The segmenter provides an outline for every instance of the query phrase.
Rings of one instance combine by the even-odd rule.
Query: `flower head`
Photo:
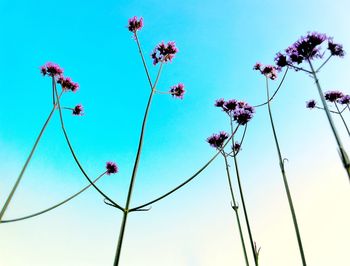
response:
[[[241,149],[241,144],[239,142],[235,142],[235,143],[233,147],[234,152],[238,153],[237,152]]]
[[[260,70],[261,72],[262,65],[263,67],[262,63],[258,62],[253,66],[253,70]]]
[[[343,46],[340,44],[338,44],[334,43],[332,39],[329,39],[328,44],[328,48],[330,51],[331,55],[335,56],[344,57],[345,53],[343,49]]]
[[[79,86],[79,84],[72,81],[71,78],[68,77],[66,78],[61,75],[57,80],[57,83],[61,84],[62,89],[65,90],[71,90],[72,92],[76,92],[78,90]]]
[[[60,66],[54,63],[48,62],[40,68],[43,76],[47,75],[53,77],[58,77],[63,74],[63,69],[59,67]]]
[[[248,109],[242,108],[238,108],[240,109],[236,109],[233,114],[234,119],[238,124],[243,125],[247,124],[252,118],[253,117],[253,113],[250,109],[249,107]]]
[[[222,148],[223,145],[226,139],[228,139],[229,135],[226,132],[222,131],[218,134],[214,134],[211,136],[207,138],[207,141],[210,145],[211,146],[218,149],[218,148]]]
[[[143,19],[141,16],[139,20],[138,20],[137,16],[135,16],[131,18],[128,21],[128,30],[135,33],[137,31],[142,29],[143,25]]]
[[[172,61],[175,55],[178,51],[177,46],[176,48],[175,42],[169,42],[166,44],[163,43],[165,42],[162,42],[156,46],[151,55],[151,57],[153,60],[153,64],[155,65],[159,63],[160,62],[165,62]]]
[[[281,53],[279,51],[276,56],[274,60],[276,64],[277,68],[275,68],[279,71],[281,71],[282,68],[288,65],[287,57]]]
[[[118,168],[116,164],[116,163],[110,161],[106,163],[106,169],[107,169],[106,173],[107,175],[114,174],[118,172]]]
[[[238,101],[234,99],[229,99],[231,100],[225,101],[225,103],[223,105],[223,110],[228,113],[232,113],[237,107]]]
[[[273,65],[268,65],[264,66],[264,65],[258,62],[253,66],[253,70],[258,70],[261,74],[266,76],[268,78],[272,80],[275,80],[277,77],[277,71],[276,67],[272,66]]]
[[[72,114],[77,116],[81,116],[84,115],[83,110],[84,112],[83,106],[80,104],[76,105],[73,109],[73,110]]]
[[[219,107],[221,107],[222,108],[225,103],[225,100],[222,98],[218,99],[215,101],[215,102],[214,106]]]
[[[349,104],[350,102],[350,95],[344,95],[344,96],[337,100],[337,102],[343,105],[345,104]]]
[[[183,99],[184,93],[185,93],[184,84],[182,83],[178,83],[178,84],[171,87],[170,91],[169,91],[172,96],[178,98]]]
[[[320,58],[323,56],[322,55],[320,51],[320,46],[327,38],[328,37],[324,34],[316,32],[312,32],[307,34],[307,35],[302,37],[296,42],[293,45],[297,54],[303,58],[303,60],[308,59]]]
[[[315,100],[312,99],[306,102],[306,108],[312,109],[316,107],[316,103],[317,104]]]
[[[338,91],[326,91],[324,95],[325,99],[329,101],[330,102],[336,102],[336,101],[344,96],[342,92]]]

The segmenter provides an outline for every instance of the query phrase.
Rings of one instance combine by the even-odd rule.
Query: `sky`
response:
[[[318,0],[285,2],[275,0],[265,1],[193,1],[146,0],[90,1],[63,1],[58,2],[36,1],[0,0],[0,83],[2,94],[0,100],[0,204],[6,199],[52,106],[50,79],[40,74],[40,66],[50,61],[59,64],[67,75],[80,84],[79,92],[63,94],[62,105],[72,107],[80,103],[85,107],[85,116],[73,117],[68,110],[64,115],[67,130],[79,160],[92,178],[104,172],[105,161],[115,161],[120,169],[118,174],[104,177],[98,184],[112,198],[124,206],[138,142],[142,119],[149,92],[148,83],[135,42],[126,27],[128,19],[133,16],[143,16],[144,26],[139,36],[153,81],[157,72],[149,56],[154,47],[161,41],[175,41],[179,51],[172,63],[165,65],[157,89],[164,91],[182,81],[187,92],[183,100],[173,98],[169,95],[156,95],[151,107],[140,166],[131,205],[135,206],[149,201],[166,192],[193,174],[214,155],[214,151],[204,140],[213,133],[229,129],[227,117],[212,104],[219,98],[244,100],[254,105],[265,101],[264,77],[251,69],[257,61],[272,65],[274,56],[309,31],[319,31],[334,37],[335,41],[343,44],[346,52],[350,47],[348,1],[340,0],[335,4]],[[294,202],[308,266],[345,265],[348,259],[349,222],[349,182],[338,156],[334,139],[324,114],[319,110],[307,110],[304,103],[312,97],[319,101],[313,80],[305,74],[291,71],[272,105],[273,113],[283,155],[287,159],[286,170]],[[226,179],[223,159],[218,157],[204,172],[188,185],[169,197],[153,205],[151,211],[134,213],[129,216],[121,258],[120,266],[180,266],[244,265],[243,257]],[[122,216],[119,211],[104,204],[101,196],[91,189],[64,206],[38,217],[19,222],[0,225],[0,265],[9,266],[27,265],[74,266],[112,265]],[[260,266],[290,266],[301,265],[298,249],[266,108],[261,107],[249,124],[245,141],[238,159],[246,201],[254,238],[261,248]],[[77,168],[64,140],[56,112],[45,133],[4,218],[9,219],[33,213],[57,203],[85,186],[87,182]],[[338,89],[350,94],[348,74],[350,67],[349,54],[342,59],[334,58],[324,67],[319,77],[323,90]],[[346,149],[350,152],[350,142],[340,120],[334,117]],[[232,172],[236,198],[239,190]],[[270,85],[276,87],[278,80]],[[248,251],[253,266],[252,254]]]

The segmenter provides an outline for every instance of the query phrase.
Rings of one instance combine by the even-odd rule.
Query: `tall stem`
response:
[[[26,161],[23,167],[22,168],[20,173],[4,205],[1,210],[0,215],[0,223],[6,211],[21,180],[30,162],[39,142],[47,126],[53,115],[56,108],[56,104],[54,104],[54,105],[39,134],[34,144]],[[54,84],[55,82],[53,77],[53,91],[54,89]],[[59,97],[63,94],[61,92],[61,94]]]
[[[239,188],[240,196],[242,203],[245,219],[248,232],[249,236],[250,243],[254,258],[255,265],[258,266],[258,257],[256,252],[252,235],[250,225],[248,216],[247,212],[244,198],[243,193],[242,185],[241,184],[239,170],[238,165],[237,154],[233,154],[235,155],[233,156],[236,174],[237,179]],[[233,132],[233,123],[232,118],[230,115],[230,120],[231,132]],[[232,145],[234,148],[234,138],[232,138]]]
[[[322,90],[317,76],[312,64],[310,60],[308,60],[314,80],[315,80],[316,86],[319,94],[328,120],[337,143],[342,162],[345,169],[348,175],[350,181],[350,162],[347,154],[343,146],[335,126],[328,107]]]
[[[136,156],[132,174],[130,183],[126,202],[123,214],[123,219],[121,225],[119,236],[116,253],[114,262],[114,266],[120,265],[119,264],[120,257],[126,225],[131,199],[135,182],[141,154],[142,150],[144,135],[145,130],[149,111],[151,104],[161,72],[163,64],[161,63],[156,80],[153,86],[149,97],[147,106],[145,112],[143,121],[140,135],[138,148]]]
[[[238,210],[238,206],[235,200],[231,179],[228,162],[225,154],[223,154],[223,155],[225,162],[225,166],[228,180],[230,192],[232,200],[232,207],[235,212],[240,235],[241,242],[242,244],[242,248],[244,253],[245,261],[246,265],[249,266],[249,262],[248,259],[245,245],[244,240],[243,234],[240,221]]]
[[[291,213],[297,238],[300,254],[302,261],[303,266],[307,266],[306,261],[304,253],[300,234],[296,216],[289,187],[285,171],[284,164],[281,153],[279,145],[275,128],[272,116],[270,102],[268,102],[268,108],[269,116],[273,133],[274,138],[277,151],[279,160],[279,163],[281,171],[283,178],[285,188]],[[267,99],[269,99],[269,92],[268,79],[266,76],[266,83]]]
[[[334,102],[336,108],[338,112],[338,114],[339,114],[346,129],[349,136],[350,136],[350,132],[348,127],[342,114],[342,113],[339,108],[336,102]]]

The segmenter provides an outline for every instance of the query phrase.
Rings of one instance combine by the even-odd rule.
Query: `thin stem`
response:
[[[299,229],[295,212],[291,195],[285,171],[284,164],[281,153],[273,120],[272,115],[270,103],[268,103],[268,109],[270,121],[272,129],[276,147],[278,155],[280,168],[283,178],[285,188],[291,213],[297,238],[300,254],[302,261],[303,266],[307,266],[306,261],[304,253],[301,239]],[[268,78],[266,78],[266,85],[267,99],[269,99],[269,93]]]
[[[243,193],[242,185],[241,184],[240,175],[238,165],[237,155],[233,156],[236,174],[238,184],[239,188],[240,196],[243,208],[244,214],[245,219],[249,237],[251,247],[254,258],[255,265],[258,266],[258,259],[257,255],[255,251],[255,247],[253,238],[250,225],[246,207],[244,198]],[[233,121],[231,116],[230,118],[230,122],[231,132],[233,132]],[[234,136],[232,139],[232,143],[234,143]],[[247,125],[246,124],[245,131],[247,127]]]
[[[166,91],[160,91],[156,90],[155,93],[160,94],[170,94],[172,93],[168,91],[164,92]]]
[[[153,87],[150,75],[148,69],[147,65],[145,61],[143,53],[141,47],[138,37],[136,30],[134,33],[135,38],[138,48],[142,61],[147,77],[149,84],[151,89],[153,89]]]
[[[341,112],[340,111],[340,110],[336,102],[334,102],[336,108],[338,112],[338,114],[339,114],[346,129],[349,136],[350,136],[350,132],[348,127]]]
[[[163,64],[161,63],[156,79],[151,91],[146,108],[143,121],[140,135],[138,148],[136,156],[133,170],[130,183],[129,188],[128,194],[124,210],[123,220],[122,221],[119,236],[117,248],[114,262],[114,266],[117,266],[119,263],[122,245],[126,226],[127,218],[129,211],[129,207],[131,200],[133,190],[138,168],[143,145],[144,135],[145,130],[149,111],[154,93],[161,73]]]
[[[315,108],[320,110],[324,110],[324,108],[317,106],[315,106]],[[330,112],[336,114],[341,114],[338,112],[334,112],[336,111],[329,110]]]
[[[297,70],[299,70],[307,73],[312,74],[312,72],[303,68],[294,66],[295,65],[288,64],[288,66]]]
[[[324,109],[329,123],[338,146],[339,151],[343,165],[347,173],[349,179],[350,181],[350,161],[341,141],[332,118],[328,107],[322,90],[317,76],[312,64],[310,60],[308,60],[310,67],[312,71],[312,74],[316,84],[317,89],[321,99],[323,106]]]
[[[23,167],[22,168],[20,173],[4,205],[1,210],[0,215],[0,223],[6,211],[21,180],[26,170],[28,165],[30,162],[33,155],[42,136],[47,126],[53,115],[56,108],[56,104],[55,104],[52,109],[41,130],[34,144],[26,161]],[[58,99],[62,94],[61,92],[60,96],[57,95]]]
[[[0,223],[8,223],[13,222],[20,221],[38,216],[45,213],[50,211],[70,201],[82,193],[86,190],[91,187],[91,184],[90,184],[86,186],[78,192],[74,194],[62,201],[48,208],[30,215],[25,216],[17,218],[6,220],[2,220]],[[102,176],[106,174],[106,172],[104,172],[104,173],[98,176],[93,182],[94,183],[98,181]]]
[[[96,186],[89,177],[83,168],[78,159],[71,144],[67,133],[65,127],[62,112],[59,99],[57,101],[59,112],[61,127],[64,134],[64,136],[66,140],[66,142],[75,161],[80,170],[85,177],[92,186],[104,197],[109,201],[115,205],[115,207],[122,211],[124,211],[124,209],[118,204],[109,197]],[[57,90],[55,86],[55,92],[57,96]]]
[[[56,105],[55,100],[55,94],[54,90],[55,84],[55,79],[53,75],[52,80],[52,93],[53,105],[55,106]]]
[[[139,206],[133,208],[128,211],[131,212],[136,211],[138,210],[148,206],[165,198],[184,186],[191,181],[196,177],[212,163],[215,159],[221,152],[222,151],[218,151],[209,161],[194,174],[185,181],[173,189],[159,197],[146,203]],[[232,134],[223,146],[223,148],[229,143],[232,137]],[[237,126],[234,132],[234,134],[237,130],[239,126]]]
[[[332,55],[330,55],[323,63],[316,71],[316,73],[320,71],[327,62],[331,59]]]
[[[222,154],[224,158],[225,162],[225,166],[228,180],[231,197],[233,206],[232,207],[235,212],[238,226],[243,251],[246,265],[249,266],[249,263],[245,245],[243,234],[240,221],[238,210],[238,206],[235,200],[230,174],[228,162],[226,157],[225,154]]]

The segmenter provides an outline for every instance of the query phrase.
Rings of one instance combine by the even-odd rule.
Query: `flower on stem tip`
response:
[[[184,84],[182,83],[178,83],[178,84],[171,87],[170,91],[169,91],[172,96],[178,98],[183,99],[184,93],[185,93]]]
[[[63,69],[58,65],[54,63],[50,62],[48,62],[40,68],[41,72],[43,76],[47,75],[53,77],[58,77],[63,74]]]
[[[330,38],[328,42],[328,49],[329,49],[332,56],[335,56],[344,57],[345,53],[343,49],[343,46],[340,44],[338,44],[334,43],[332,39]]]
[[[344,96],[342,92],[338,91],[328,91],[324,93],[324,96],[327,101],[332,102],[336,102],[336,101]]]
[[[175,46],[175,42],[172,42],[172,41],[165,44],[162,42],[156,46],[151,55],[151,57],[153,60],[153,65],[155,65],[159,63],[160,62],[165,62],[172,61],[172,60],[177,52],[178,52],[178,48]]]
[[[312,99],[306,102],[306,108],[312,109],[316,107],[316,103],[317,104],[315,100]]]
[[[72,81],[71,78],[68,77],[66,78],[61,75],[58,79],[57,82],[57,83],[61,84],[63,90],[71,90],[72,92],[76,92],[78,90],[79,86],[79,84]]]
[[[128,21],[128,30],[135,33],[137,31],[142,29],[143,25],[143,19],[141,16],[139,20],[138,20],[137,16],[135,16],[131,18]]]
[[[349,104],[350,102],[350,95],[344,95],[344,96],[337,100],[337,102],[343,105],[344,104]]]
[[[243,101],[238,101],[234,99],[229,100],[225,101],[223,98],[219,98],[221,99],[216,100],[215,105],[217,107],[221,107],[224,112],[225,112],[236,121],[239,125],[244,125],[251,120],[255,111],[254,107]]]
[[[73,109],[73,110],[72,114],[77,116],[81,116],[84,115],[83,110],[84,112],[83,106],[80,104],[76,105]]]
[[[216,101],[214,105],[214,106],[219,107],[223,107],[224,103],[225,105],[225,100],[222,98],[221,98],[217,100]]]
[[[207,138],[207,141],[210,145],[211,146],[215,148],[222,148],[223,145],[226,139],[228,139],[229,135],[226,132],[222,131],[218,134],[214,134],[211,136]]]
[[[257,70],[260,71],[261,74],[272,80],[278,79],[277,78],[277,71],[276,67],[275,67],[271,65],[267,65],[265,66],[259,62],[254,65],[253,70]]]
[[[107,169],[106,173],[107,175],[114,174],[118,172],[118,168],[116,164],[116,163],[110,161],[106,163],[106,169]]]
[[[237,153],[241,148],[241,146],[239,142],[235,142],[234,146],[233,147],[234,152]]]

